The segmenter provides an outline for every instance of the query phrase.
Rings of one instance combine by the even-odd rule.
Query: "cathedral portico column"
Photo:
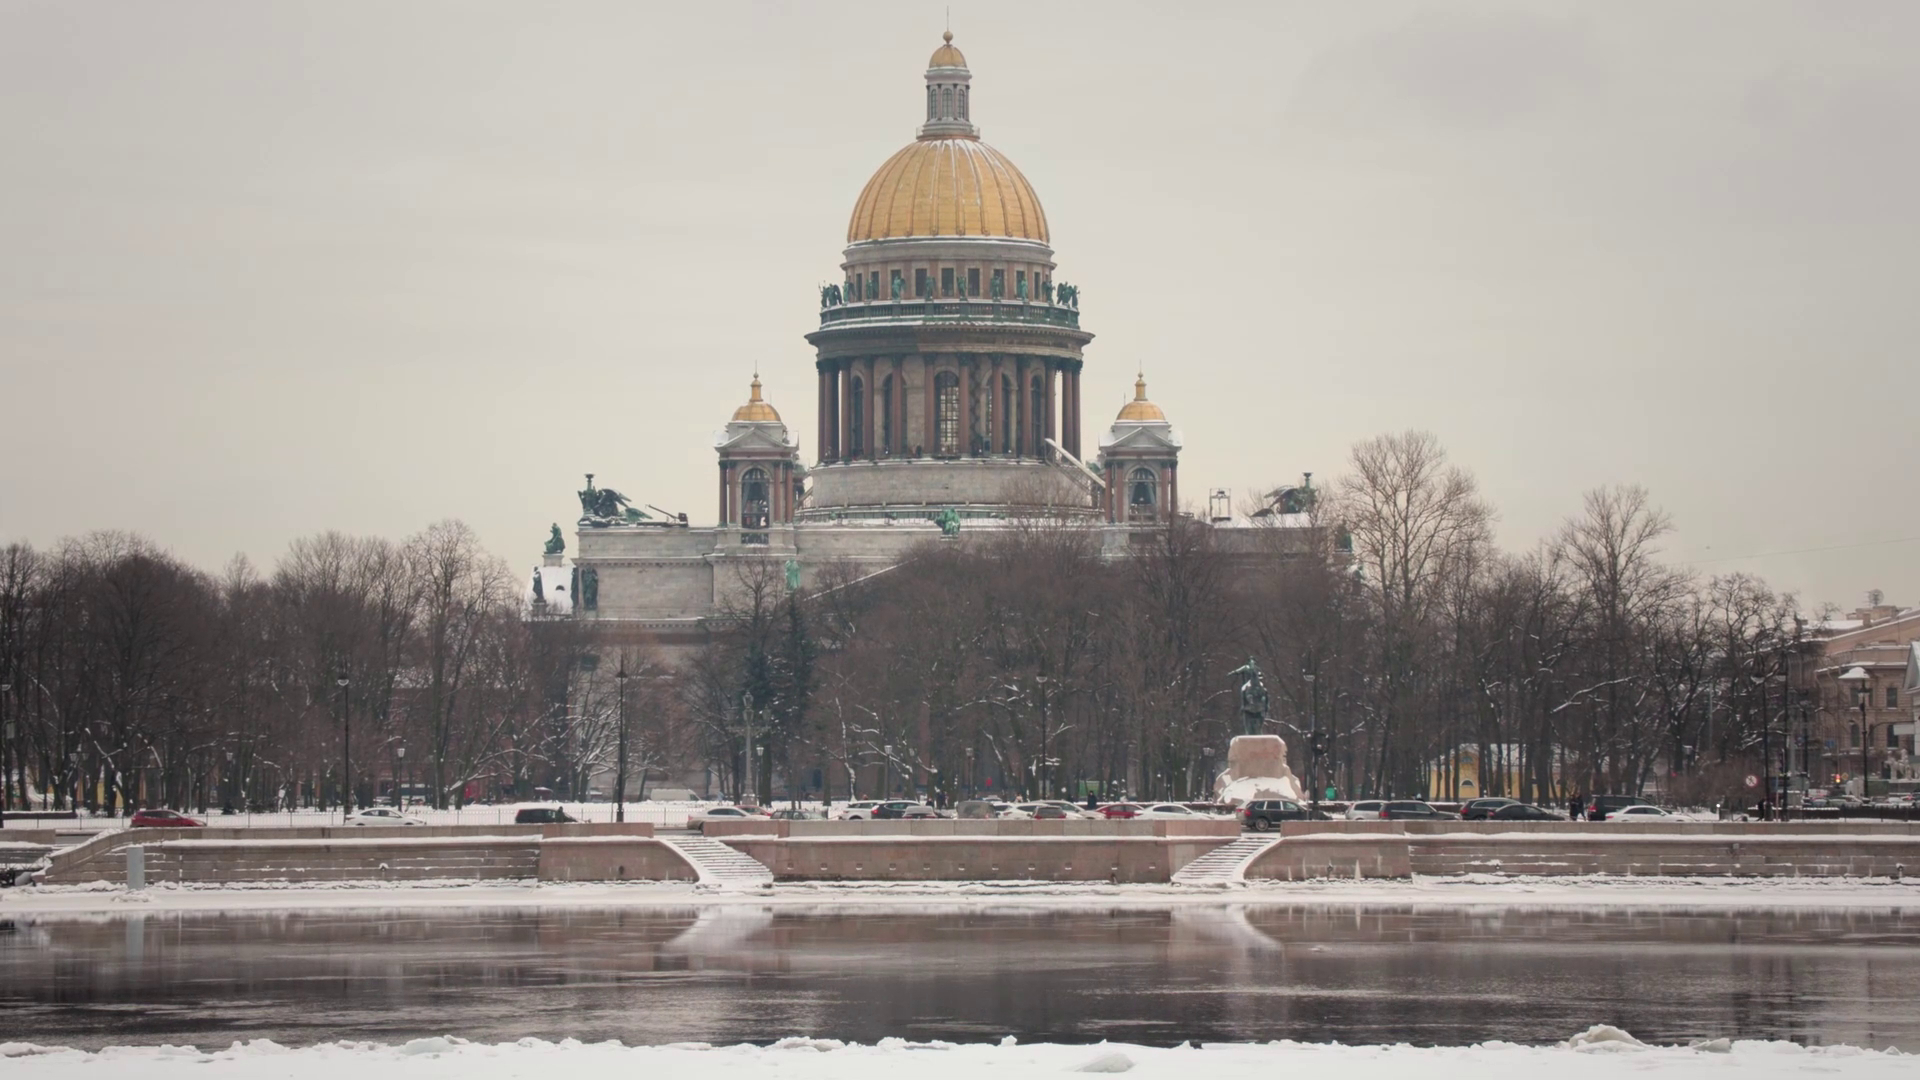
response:
[[[719,463],[718,511],[717,522],[724,527],[728,520],[728,476],[729,466],[724,462]]]
[[[935,357],[930,354],[922,354],[923,388],[922,441],[919,445],[930,455],[937,454],[938,450],[936,422],[936,392],[935,388],[936,376]]]
[[[817,460],[824,461],[828,459],[827,434],[828,426],[827,389],[827,375],[823,364],[817,367],[817,401],[816,452]]]
[[[853,443],[852,416],[852,401],[853,361],[842,361],[840,366],[838,419],[839,425],[838,443],[839,457],[843,460],[851,460]]]
[[[866,367],[862,410],[863,428],[863,442],[868,460],[877,460],[879,456],[877,434],[880,428],[878,419],[880,396],[877,374],[877,357],[867,357],[865,363]]]
[[[1058,396],[1053,361],[1043,360],[1045,384],[1044,389],[1044,437],[1058,441]],[[1044,456],[1044,445],[1036,448],[1036,456]]]
[[[956,451],[959,456],[970,456],[972,448],[972,399],[971,356],[963,354],[957,357],[958,391],[958,426]]]
[[[997,353],[991,357],[988,391],[989,404],[987,442],[988,453],[997,455],[1005,452],[1002,435],[1006,427],[1004,412],[1007,404],[1004,399],[1001,370],[1002,358]]]

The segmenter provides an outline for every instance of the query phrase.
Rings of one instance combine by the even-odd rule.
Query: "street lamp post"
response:
[[[624,658],[615,674],[618,698],[617,720],[616,807],[616,822],[624,822],[624,802],[627,766],[627,727],[625,719],[625,685],[632,676],[624,670]]]
[[[407,784],[405,767],[406,747],[403,745],[396,748],[396,754],[400,767],[401,774],[396,793],[396,806],[399,812],[403,814],[407,813],[409,784]]]
[[[1321,789],[1321,761],[1323,740],[1318,726],[1317,709],[1317,682],[1315,674],[1309,671],[1302,674],[1309,690],[1310,706],[1309,748],[1310,752],[1310,783],[1313,789],[1309,792],[1311,811],[1318,816]]]
[[[11,681],[0,681],[0,828],[4,828],[6,811],[12,806],[12,771],[10,767],[10,754],[14,740],[14,724],[5,715],[7,697],[11,690]]]
[[[350,743],[349,676],[343,667],[337,676],[336,683],[338,688],[343,732],[343,792],[342,805],[344,822],[345,816],[352,813],[354,799],[351,766]]]

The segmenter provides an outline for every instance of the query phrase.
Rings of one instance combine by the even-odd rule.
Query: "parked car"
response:
[[[766,810],[756,807],[744,807],[729,805],[718,805],[695,811],[688,816],[688,825],[696,825],[711,821],[763,820],[770,816]]]
[[[349,815],[344,820],[344,824],[358,827],[371,826],[419,826],[424,824],[420,819],[408,816],[392,808],[376,806],[364,809]]]
[[[846,803],[836,816],[840,820],[871,820],[874,816],[874,811],[880,804],[880,800],[857,800]]]
[[[937,818],[942,816],[938,810],[927,804],[901,800],[895,800],[882,803],[873,811],[873,819],[881,820],[927,818]]]
[[[164,809],[144,809],[136,812],[129,821],[130,827],[204,827],[204,822],[172,810]]]
[[[819,811],[802,809],[779,809],[772,812],[770,817],[775,820],[823,820],[825,816],[823,812]]]
[[[1649,804],[1640,804],[1622,808],[1607,814],[1603,820],[1608,821],[1655,821],[1678,822],[1715,819],[1693,813],[1672,811]]]
[[[577,822],[560,807],[527,807],[516,812],[514,824],[558,824]]]
[[[1239,815],[1245,828],[1264,832],[1276,827],[1281,821],[1296,820],[1330,820],[1329,815],[1314,810],[1302,804],[1286,799],[1251,800],[1241,810]]]
[[[1149,804],[1136,814],[1136,818],[1158,819],[1201,820],[1207,815],[1199,814],[1184,805],[1171,803]]]
[[[1347,808],[1346,815],[1347,820],[1376,820],[1380,818],[1382,809],[1385,804],[1383,800],[1361,800],[1353,803]]]
[[[1486,797],[1466,801],[1460,808],[1460,815],[1463,820],[1486,820],[1491,818],[1494,813],[1503,807],[1518,804],[1518,800],[1502,797]]]
[[[1118,820],[1135,818],[1143,808],[1140,804],[1127,802],[1107,804],[1099,807],[1097,811],[1103,818],[1110,820]]]
[[[1079,818],[1078,814],[1071,813],[1057,804],[1046,803],[1036,805],[1030,816],[1036,820],[1065,820],[1071,818]]]
[[[1537,806],[1516,802],[1512,802],[1495,809],[1488,820],[1501,821],[1528,821],[1532,820],[1551,821],[1565,820],[1560,814]]]
[[[1383,803],[1378,816],[1379,820],[1457,820],[1459,816],[1437,809],[1424,801],[1412,800],[1394,800]]]
[[[1082,806],[1066,800],[1042,800],[1042,804],[1056,806],[1063,810],[1068,819],[1085,819],[1098,817],[1098,810],[1087,810]]]
[[[1611,813],[1631,806],[1650,805],[1645,799],[1635,796],[1595,794],[1589,797],[1586,808],[1586,815],[1589,821],[1605,821]]]

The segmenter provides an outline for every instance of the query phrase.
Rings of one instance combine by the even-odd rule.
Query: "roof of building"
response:
[[[919,138],[887,159],[866,184],[851,215],[847,235],[848,244],[890,239],[944,237],[995,238],[1048,242],[1049,233],[1045,213],[1030,183],[1005,155],[980,140],[964,105],[956,111],[945,96],[937,117],[929,96],[929,121]],[[940,73],[945,69],[965,69],[965,58],[951,43],[951,32],[930,59],[929,81],[943,81],[950,89],[952,75]]]
[[[1008,238],[1048,242],[1049,234],[1044,211],[1030,183],[1008,158],[976,137],[954,135],[916,140],[888,159],[870,179],[856,203],[846,236],[849,243],[908,237],[971,237]]]
[[[929,61],[929,68],[950,67],[965,68],[967,64],[964,56],[959,49],[952,45],[953,36],[950,30],[943,33],[943,45],[935,50]]]
[[[1130,421],[1135,422],[1164,422],[1168,419],[1161,408],[1146,397],[1146,384],[1143,373],[1137,377],[1135,388],[1135,398],[1120,409],[1116,422]]]
[[[780,422],[781,418],[776,409],[762,398],[762,384],[756,372],[750,386],[750,398],[746,403],[737,408],[732,417],[732,422]]]

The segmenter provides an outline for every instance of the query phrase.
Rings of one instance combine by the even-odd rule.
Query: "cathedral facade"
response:
[[[716,441],[715,524],[693,525],[680,516],[651,515],[587,480],[570,568],[558,532],[535,576],[535,614],[592,621],[596,639],[611,643],[695,644],[744,580],[778,566],[789,588],[805,589],[830,564],[886,568],[920,545],[1041,515],[1078,522],[1097,533],[1102,551],[1121,558],[1143,534],[1164,526],[1179,506],[1179,437],[1139,377],[1133,398],[1092,442],[1084,437],[1081,387],[1091,333],[1083,328],[1077,288],[1060,278],[1042,201],[1012,161],[982,140],[973,119],[970,70],[949,32],[925,70],[925,117],[914,140],[879,166],[854,203],[836,283],[822,290],[818,327],[805,336],[816,352],[818,426],[804,449],[755,378]],[[1239,524],[1216,493],[1206,519],[1220,528]]]

